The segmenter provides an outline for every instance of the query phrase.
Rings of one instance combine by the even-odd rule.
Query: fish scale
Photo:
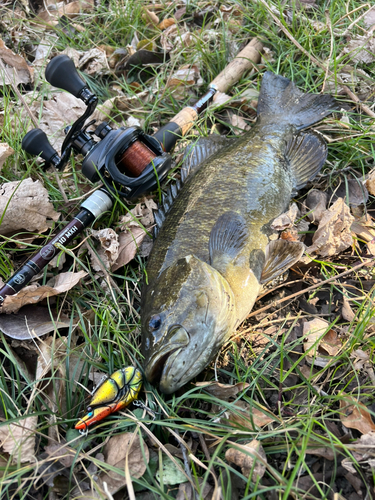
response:
[[[182,386],[204,369],[250,311],[263,284],[276,278],[297,261],[303,253],[303,245],[282,240],[269,241],[271,222],[286,209],[294,192],[303,186],[319,172],[327,157],[327,147],[323,138],[316,133],[301,130],[330,114],[337,104],[330,95],[304,94],[286,78],[266,72],[263,78],[259,99],[257,123],[244,136],[220,149],[217,137],[212,147],[202,148],[195,156],[202,164],[187,180],[167,214],[162,213],[162,224],[147,264],[147,280],[142,289],[141,317],[142,327],[142,349],[145,359],[145,375],[150,382],[158,383],[162,392],[170,393]]]

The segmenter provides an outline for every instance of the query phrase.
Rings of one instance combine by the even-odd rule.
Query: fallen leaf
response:
[[[353,241],[350,228],[355,218],[350,214],[350,210],[343,199],[339,198],[323,215],[317,230],[314,234],[312,241],[313,245],[306,249],[306,253],[316,253],[324,257],[336,255],[352,245]]]
[[[215,106],[218,106],[222,105],[226,103],[232,99],[231,96],[219,91],[217,91],[214,96],[212,101]]]
[[[15,314],[10,315],[4,314],[0,315],[0,330],[6,335],[14,339],[23,340],[41,336],[61,328],[66,328],[70,326],[69,318],[64,315],[53,313],[47,308],[35,306],[25,306]]]
[[[347,298],[344,295],[343,300],[343,304],[341,312],[342,317],[347,321],[351,322],[355,318],[355,314],[351,307],[349,302]]]
[[[365,185],[367,189],[371,195],[375,196],[375,169],[374,169],[370,171],[366,178]]]
[[[48,197],[48,192],[39,180],[33,181],[30,177],[21,181],[9,182],[1,185],[0,190],[0,212],[2,215],[2,220],[0,226],[0,234],[4,235],[15,232],[22,229],[32,232],[45,232],[51,225],[46,219],[51,219],[56,222],[60,215],[54,208]]]
[[[352,351],[350,355],[350,358],[354,360],[353,365],[353,366],[355,370],[359,370],[363,369],[365,365],[369,362],[370,358],[368,354],[362,350],[361,349],[357,349],[357,350]]]
[[[375,40],[374,35],[370,36],[367,35],[363,36],[357,35],[347,42],[342,52],[338,57],[340,58],[343,54],[347,54],[350,58],[350,63],[357,63],[370,64],[375,61]]]
[[[115,271],[129,262],[134,258],[138,250],[141,243],[146,235],[146,232],[140,227],[133,227],[125,232],[121,232],[119,236],[119,254],[117,260],[110,270]]]
[[[342,345],[335,331],[331,329],[327,331],[329,324],[325,321],[315,317],[312,321],[304,322],[303,329],[304,345],[304,349],[307,354],[306,357],[307,362],[314,365],[324,367],[329,363],[331,363],[334,357],[341,349]]]
[[[341,182],[333,191],[333,196],[332,201],[335,201],[339,198],[343,198],[349,206],[355,207],[366,204],[368,200],[369,194],[363,182],[359,179],[347,179]]]
[[[331,447],[320,447],[312,448],[308,447],[305,453],[311,455],[313,455],[324,458],[331,461],[336,460],[334,459],[338,456],[337,455]]]
[[[77,451],[73,449],[66,445],[66,439],[60,438],[61,439],[59,443],[54,443],[46,446],[45,451],[48,455],[47,460],[55,459],[59,461],[64,467],[70,468],[73,464],[76,457]]]
[[[34,304],[39,302],[48,297],[52,297],[65,292],[74,287],[87,273],[83,271],[76,272],[78,273],[71,272],[63,273],[57,276],[55,280],[55,284],[53,287],[45,285],[41,286],[37,285],[33,285],[27,286],[15,295],[9,296],[6,297],[0,311],[2,313],[18,312],[20,308],[28,304]]]
[[[278,420],[278,418],[269,411],[265,409],[264,411],[254,407],[243,401],[239,400],[232,404],[236,408],[231,411],[220,405],[212,405],[212,413],[220,413],[221,416],[217,419],[215,421],[226,423],[232,427],[248,429],[252,431]]]
[[[83,54],[78,63],[78,69],[81,69],[86,74],[91,76],[103,73],[103,71],[109,70],[109,67],[105,50],[97,48],[92,48],[87,52]]]
[[[375,431],[375,425],[367,408],[363,403],[359,402],[353,397],[349,395],[344,395],[343,399],[340,399],[340,419],[343,425],[348,428],[355,429],[359,431],[363,434]]]
[[[363,21],[367,29],[368,28],[369,28],[375,24],[375,6],[374,6],[369,9],[368,9],[363,18]]]
[[[365,434],[364,434],[356,441],[350,443],[351,456],[344,459],[341,464],[347,470],[353,474],[357,472],[356,468],[354,467],[354,463],[359,465],[361,468],[365,466],[370,466],[371,470],[375,469],[375,432],[371,431]]]
[[[6,143],[0,143],[0,171],[2,167],[7,158],[13,154],[14,152],[14,150]]]
[[[372,218],[369,214],[365,214],[365,215],[358,219],[353,222],[351,226],[351,230],[360,240],[365,241],[369,252],[373,255],[375,255],[375,227],[374,222]]]
[[[2,83],[6,85],[14,84],[15,85],[33,83],[33,68],[26,63],[25,59],[21,56],[16,54],[11,50],[7,48],[3,41],[0,38],[0,58],[2,62],[0,65],[0,78]]]
[[[13,464],[31,462],[35,462],[35,448],[36,430],[38,418],[37,416],[32,416],[21,420],[17,423],[13,423],[8,425],[3,423],[0,429],[0,445],[5,453],[9,453],[11,455]]]
[[[125,470],[126,459],[128,464],[130,475],[135,478],[141,478],[146,470],[149,459],[149,451],[147,446],[138,434],[128,433],[112,436],[104,447],[103,451],[106,463],[123,471]],[[106,482],[110,493],[114,494],[126,485],[126,480],[124,475],[112,471],[107,473],[100,473],[98,480],[99,484]]]
[[[153,12],[147,9],[148,8],[143,8],[143,12],[142,17],[146,22],[155,26],[159,24],[159,19],[157,15]]]
[[[96,231],[94,230],[90,231],[94,237],[99,240],[101,246],[100,247],[96,255],[90,248],[90,255],[93,269],[96,271],[100,271],[102,269],[97,261],[98,257],[106,269],[110,270],[113,265],[117,260],[119,255],[119,239],[117,233],[111,228],[107,228]]]
[[[243,445],[235,443],[230,443],[236,447],[234,448],[230,448],[225,452],[225,457],[228,462],[231,462],[240,467],[242,472],[245,477],[249,477],[252,471],[252,481],[255,482],[262,478],[266,470],[267,458],[260,441],[253,440]]]
[[[176,71],[171,75],[167,82],[166,87],[171,88],[176,87],[181,85],[185,86],[191,86],[193,85],[197,87],[203,85],[203,79],[201,78],[199,69],[197,65],[193,64],[194,65],[183,65]]]
[[[176,21],[174,18],[166,18],[157,25],[157,26],[160,30],[164,30],[173,25],[177,22]]]
[[[233,132],[237,135],[242,135],[243,131],[249,130],[251,128],[250,127],[244,119],[240,116],[234,113],[230,112],[229,113],[229,117],[231,125],[234,127]]]
[[[271,225],[271,228],[277,231],[283,231],[284,229],[291,228],[293,225],[298,214],[298,208],[296,204],[297,203],[292,203],[288,211],[282,214],[275,219],[274,220]]]
[[[188,482],[180,483],[178,492],[175,500],[195,500],[196,497],[191,484]],[[200,493],[199,498],[202,500],[212,500],[212,492],[213,488],[206,480],[204,486]],[[200,488],[204,480],[201,478],[195,478],[198,481]]]
[[[224,401],[229,401],[229,399],[236,397],[238,393],[244,391],[249,385],[248,383],[240,382],[234,385],[226,384],[220,384],[222,383],[211,381],[213,382],[199,382],[195,384],[197,387],[201,387],[207,392],[215,397]]]
[[[175,461],[181,466],[179,468],[175,462],[171,460],[167,455],[163,455],[162,462],[162,470],[160,474],[160,471],[156,473],[156,479],[161,483],[167,485],[176,485],[181,483],[185,481],[186,477],[183,471],[184,467],[181,461],[176,458],[175,457]]]
[[[305,204],[307,208],[307,212],[306,215],[309,220],[316,223],[320,222],[326,210],[328,199],[328,194],[317,189],[313,189],[309,191],[306,199]]]

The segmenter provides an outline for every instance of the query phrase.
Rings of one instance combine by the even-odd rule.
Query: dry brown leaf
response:
[[[174,72],[168,80],[166,86],[168,88],[180,86],[180,85],[185,86],[191,86],[193,85],[197,87],[201,86],[203,83],[203,79],[201,78],[199,69],[197,65],[193,64],[194,65],[185,65],[181,66],[178,70]]]
[[[317,448],[307,448],[305,453],[311,455],[313,455],[321,457],[331,461],[335,459],[337,455],[335,454],[333,449],[329,447],[321,447]]]
[[[58,443],[51,444],[45,447],[44,451],[48,454],[48,460],[55,459],[59,461],[63,466],[68,468],[71,467],[74,462],[75,456],[76,458],[77,451],[67,446],[66,445],[66,440],[61,437],[61,441]]]
[[[157,25],[159,24],[159,19],[157,15],[153,12],[147,9],[148,8],[143,8],[143,10],[142,19],[143,19],[148,23],[156,26]]]
[[[43,24],[47,23],[51,26],[55,26],[59,17],[65,16],[71,19],[85,12],[89,12],[93,9],[94,5],[94,0],[77,0],[69,3],[59,3],[59,7],[57,11],[55,7],[56,3],[52,3],[50,7],[46,10],[39,11],[37,16],[34,20],[40,20]]]
[[[2,84],[9,85],[13,84],[17,86],[20,84],[27,84],[33,82],[33,68],[28,65],[23,57],[16,54],[5,46],[4,42],[0,38],[0,58],[3,64],[0,64],[0,79]]]
[[[240,116],[232,112],[228,112],[231,125],[234,127],[233,132],[237,135],[242,135],[243,131],[249,130],[251,128],[250,127],[244,119]]]
[[[120,233],[119,238],[119,254],[117,260],[112,267],[112,271],[115,271],[129,262],[134,258],[138,250],[140,245],[145,237],[147,233],[140,227],[131,227],[128,231]]]
[[[36,436],[35,431],[37,426],[38,416],[32,416],[21,420],[17,423],[13,423],[8,425],[4,424],[0,427],[0,445],[5,453],[9,453],[12,457],[12,463],[16,464],[36,461],[35,456],[35,440]]]
[[[96,75],[108,70],[109,70],[109,67],[105,50],[98,48],[91,48],[88,52],[84,53],[80,59],[77,67],[89,75]]]
[[[374,222],[372,218],[369,214],[365,214],[365,215],[358,219],[353,222],[351,226],[351,231],[358,236],[359,239],[366,242],[369,253],[375,256],[375,229]]]
[[[40,116],[39,121],[39,127],[45,132],[54,148],[59,152],[65,137],[64,128],[77,120],[86,110],[86,105],[79,99],[68,93],[52,94],[50,100],[43,100],[43,107],[39,101],[34,101],[30,107],[32,112],[37,116]],[[27,119],[26,111],[22,110],[19,119],[21,121]],[[42,114],[39,114],[42,107]]]
[[[375,54],[375,38],[373,34],[369,35],[362,36],[358,35],[347,42],[342,52],[338,57],[341,57],[342,54],[348,54],[350,58],[350,63],[358,63],[371,64],[375,59],[374,52]]]
[[[199,382],[195,384],[198,387],[200,387],[210,394],[224,401],[229,401],[229,399],[236,397],[238,393],[246,389],[249,385],[248,383],[240,382],[234,385],[228,384],[222,384],[218,382],[210,381],[212,382]]]
[[[3,218],[0,227],[0,234],[7,234],[15,232],[22,229],[29,231],[42,232],[48,229],[51,225],[47,219],[58,220],[60,214],[55,211],[52,204],[48,199],[48,192],[39,180],[33,181],[30,177],[20,182],[16,181],[3,184],[0,189],[0,212]]]
[[[176,20],[173,18],[167,18],[165,19],[159,23],[157,27],[161,30],[164,30],[175,24],[176,24]]]
[[[0,330],[6,335],[14,339],[23,340],[44,335],[59,328],[69,327],[70,323],[69,318],[61,314],[58,316],[50,311],[46,308],[35,306],[25,306],[16,314],[8,315],[4,314],[0,315]],[[53,315],[53,319],[51,319],[51,314]]]
[[[219,106],[224,104],[231,100],[232,99],[231,96],[230,96],[225,93],[218,91],[214,95],[212,103],[213,102],[215,106]]]
[[[195,500],[196,496],[190,483],[186,482],[179,485],[179,489],[175,500]],[[199,497],[201,500],[212,500],[212,493],[213,487],[206,481],[202,490]],[[197,478],[199,484],[201,485],[203,482],[203,478]]]
[[[369,362],[370,358],[368,354],[362,350],[361,349],[357,349],[357,350],[352,351],[350,355],[350,358],[354,360],[353,365],[353,366],[355,370],[359,370],[363,369],[365,365]]]
[[[0,171],[6,159],[14,153],[14,150],[6,143],[0,143]]]
[[[375,169],[373,169],[367,176],[365,183],[365,185],[368,191],[371,195],[375,196]]]
[[[258,408],[252,407],[246,402],[240,400],[233,403],[236,408],[236,411],[230,411],[226,410],[223,415],[216,421],[225,422],[234,427],[245,428],[253,431],[257,428],[262,427],[278,420],[277,417],[267,410],[263,411],[259,410]],[[212,411],[216,413],[222,413],[224,408],[219,405],[212,405]]]
[[[320,222],[326,210],[328,199],[328,194],[317,189],[313,189],[309,191],[306,199],[305,204],[307,208],[307,218],[311,221],[316,223]]]
[[[271,225],[271,228],[277,231],[282,231],[293,226],[295,220],[298,214],[298,208],[295,202],[290,207],[288,211],[282,214],[275,219],[274,220]]]
[[[375,431],[375,425],[367,408],[363,403],[359,402],[353,397],[349,395],[344,395],[344,398],[340,400],[340,419],[343,425],[348,428],[355,429],[359,431],[363,434]]]
[[[367,29],[368,28],[369,28],[375,24],[375,6],[374,6],[369,9],[368,9],[363,18],[364,23]]]
[[[355,314],[351,307],[349,302],[348,300],[344,295],[343,300],[343,304],[341,314],[344,320],[351,322],[355,318]]]
[[[370,466],[371,469],[375,469],[375,432],[371,431],[366,434],[363,434],[360,439],[354,442],[350,443],[351,457],[345,458],[342,462],[342,466],[347,470],[353,474],[358,471],[354,468],[353,462],[360,464],[361,467],[366,466],[364,465]]]
[[[266,470],[267,459],[263,448],[260,442],[256,440],[252,440],[252,441],[243,445],[232,443],[237,448],[230,448],[225,452],[225,457],[228,462],[231,462],[240,467],[242,472],[245,477],[249,477],[252,471],[252,479],[255,483],[258,479],[262,478]]]
[[[71,272],[63,273],[57,276],[55,280],[55,284],[53,287],[45,285],[41,286],[35,285],[25,286],[21,291],[14,295],[6,297],[0,312],[5,313],[18,312],[20,308],[28,304],[34,304],[39,302],[48,297],[52,297],[59,294],[67,291],[74,287],[87,273],[83,271],[76,272],[78,273]]]
[[[306,253],[316,253],[324,257],[335,255],[351,246],[353,242],[353,238],[351,232],[351,225],[355,218],[350,214],[350,210],[343,198],[339,198],[323,215],[317,230],[312,238],[313,245],[306,249]]]
[[[342,345],[335,331],[331,329],[327,332],[329,325],[327,322],[318,318],[314,318],[312,321],[304,322],[303,329],[304,341],[304,348],[305,352],[308,352],[306,359],[308,363],[323,367],[332,362],[332,358],[340,351]]]
[[[100,247],[97,252],[97,254],[90,249],[90,255],[93,269],[96,271],[101,271],[102,269],[98,262],[98,257],[106,269],[110,270],[117,260],[119,255],[119,239],[117,233],[111,228],[105,228],[97,231],[92,229],[92,234],[95,238],[99,240],[101,246]]]
[[[141,478],[146,470],[149,459],[149,451],[147,446],[138,434],[128,433],[124,433],[115,436],[109,439],[104,448],[103,453],[107,464],[118,468],[124,472],[126,460],[128,464],[130,475],[135,478]],[[125,476],[114,472],[100,474],[98,480],[99,484],[107,483],[110,493],[113,494],[120,490],[126,483]]]

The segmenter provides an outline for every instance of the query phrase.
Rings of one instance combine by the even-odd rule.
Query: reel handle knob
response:
[[[46,80],[55,87],[65,90],[78,98],[82,92],[87,86],[86,84],[79,75],[72,59],[67,56],[62,54],[55,57],[50,61],[46,68],[45,73]]]
[[[28,153],[34,156],[40,156],[48,163],[58,164],[60,159],[57,152],[52,146],[49,141],[46,134],[40,128],[35,128],[28,132],[24,137],[22,141],[22,148]]]

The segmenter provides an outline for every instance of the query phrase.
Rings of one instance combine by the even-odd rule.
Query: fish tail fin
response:
[[[335,100],[331,95],[325,94],[320,94],[304,93],[297,88],[293,82],[286,78],[268,71],[266,71],[263,77],[258,103],[257,114],[259,118],[272,116],[276,123],[287,123],[295,125],[298,130],[305,128],[319,121],[328,115],[337,108],[337,104]]]

